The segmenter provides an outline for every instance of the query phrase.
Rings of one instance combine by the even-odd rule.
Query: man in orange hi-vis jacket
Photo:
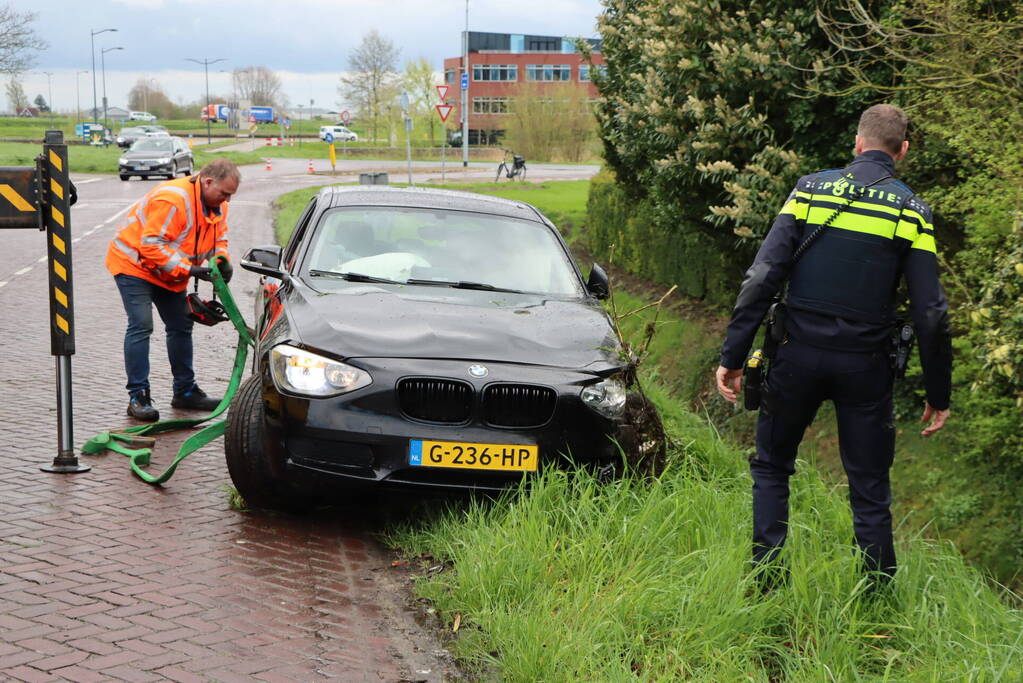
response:
[[[217,159],[204,167],[198,175],[169,181],[160,184],[129,209],[125,224],[109,245],[105,263],[118,287],[129,320],[123,345],[129,397],[127,415],[149,422],[159,420],[159,412],[152,403],[149,381],[149,342],[153,329],[152,309],[154,304],[165,326],[167,350],[173,376],[173,407],[200,410],[213,410],[221,400],[206,395],[196,384],[193,367],[192,320],[187,316],[186,291],[190,277],[210,281],[210,268],[204,264],[216,256],[228,257],[227,225],[228,201],[238,188],[241,176],[236,165],[224,159]],[[230,280],[232,269],[229,261],[224,261],[220,269],[225,281]]]

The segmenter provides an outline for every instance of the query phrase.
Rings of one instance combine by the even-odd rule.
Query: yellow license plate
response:
[[[538,464],[538,445],[491,444],[419,440],[410,440],[409,464],[417,466],[459,468],[510,471],[536,471]]]

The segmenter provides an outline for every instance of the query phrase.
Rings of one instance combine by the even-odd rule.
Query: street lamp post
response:
[[[103,99],[102,97],[103,105],[103,120],[104,130],[107,126],[107,97],[105,89],[105,54],[110,51],[123,50],[123,47],[113,47],[101,49],[101,61],[102,79]]]
[[[208,70],[208,66],[223,61],[227,60],[223,58],[220,58],[213,60],[206,58],[199,60],[191,58],[186,58],[186,61],[190,61],[204,66],[206,90],[206,98],[205,107],[206,105],[207,132],[208,144],[211,144],[211,122],[209,114],[209,91]]]
[[[89,73],[89,71],[87,70],[76,71],[76,125],[81,123],[80,100],[80,75]]]
[[[54,128],[53,115],[52,85],[52,80],[53,72],[41,72],[47,76],[48,84],[48,108],[50,115],[50,125],[51,129]]]
[[[95,73],[95,53],[94,36],[106,32],[116,32],[117,28],[107,28],[109,29],[95,30],[91,30],[91,51],[92,69],[93,91],[93,107],[91,119],[95,119],[98,115],[97,96]]]
[[[469,112],[468,108],[469,98],[468,87],[461,90],[462,112],[462,137],[463,167],[468,167],[468,150]],[[469,0],[466,0],[465,17],[465,28],[463,40],[463,76],[466,80],[466,87],[469,83],[469,64],[468,60],[469,50]]]

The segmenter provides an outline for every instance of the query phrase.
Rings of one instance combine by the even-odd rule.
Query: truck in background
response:
[[[253,123],[273,123],[277,122],[277,115],[273,108],[268,106],[253,106],[249,108],[249,113],[248,120]]]
[[[227,105],[221,104],[211,104],[201,108],[200,117],[203,122],[208,120],[215,121],[228,121],[230,116],[231,110]]]

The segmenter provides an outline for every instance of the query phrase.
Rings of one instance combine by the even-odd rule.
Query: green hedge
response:
[[[613,260],[615,265],[645,279],[664,285],[678,285],[680,292],[687,296],[703,299],[718,305],[729,306],[734,299],[743,272],[751,259],[750,251],[736,248],[730,239],[710,235],[700,226],[673,224],[670,217],[659,215],[651,200],[630,198],[610,171],[603,171],[591,180],[587,211],[587,228],[588,247],[596,258],[607,261]]]

